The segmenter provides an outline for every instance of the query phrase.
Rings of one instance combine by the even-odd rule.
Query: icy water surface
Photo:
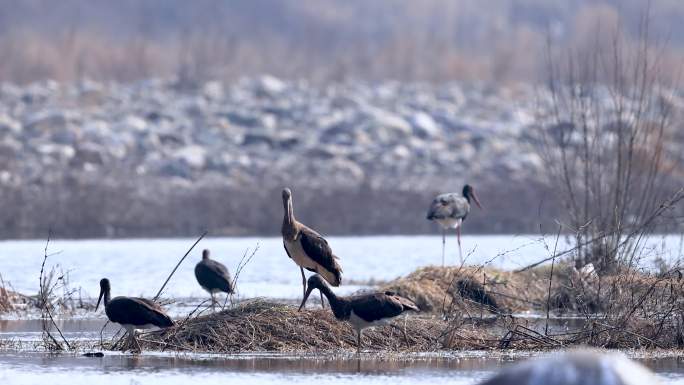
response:
[[[134,240],[55,240],[51,242],[48,253],[58,253],[49,257],[48,265],[59,264],[63,270],[68,271],[71,288],[83,288],[83,296],[97,296],[99,279],[106,276],[111,279],[113,295],[136,295],[153,296],[180,258],[193,243],[195,239],[138,239]],[[227,265],[232,273],[246,250],[259,247],[253,259],[241,272],[238,287],[241,298],[262,296],[284,299],[301,298],[301,276],[299,270],[284,252],[281,237],[267,238],[207,238],[200,243],[176,273],[165,291],[165,297],[186,298],[207,296],[196,283],[193,273],[194,266],[199,259],[203,248],[210,248],[213,256]],[[340,259],[344,270],[342,287],[337,290],[342,294],[349,293],[373,282],[390,280],[409,273],[422,266],[441,263],[441,236],[372,236],[368,237],[328,237],[331,246]],[[491,265],[506,268],[519,268],[549,255],[546,245],[553,249],[553,237],[547,237],[544,243],[539,236],[498,235],[494,236],[464,236],[462,240],[464,255],[468,255],[468,263],[477,264],[491,261]],[[19,292],[37,293],[38,276],[45,246],[45,240],[0,241],[0,273],[3,279]],[[679,236],[655,237],[648,246],[671,261],[681,256],[681,240]],[[454,264],[458,261],[458,251],[455,236],[447,240],[447,262]],[[558,248],[562,250],[567,246],[562,240]]]
[[[531,355],[495,355],[478,352],[460,352],[456,354],[431,354],[392,356],[376,356],[365,353],[358,359],[353,354],[341,356],[242,355],[230,356],[190,355],[169,355],[151,352],[138,356],[109,353],[99,359],[67,355],[49,355],[33,353],[0,353],[0,384],[36,384],[40,383],[61,384],[155,384],[176,385],[187,384],[191,381],[201,381],[202,385],[219,384],[226,385],[237,384],[370,384],[374,385],[391,384],[475,384],[491,375],[503,366],[520,359],[527,358]],[[656,372],[664,385],[684,384],[684,363],[676,357],[662,357],[657,359],[638,359]]]

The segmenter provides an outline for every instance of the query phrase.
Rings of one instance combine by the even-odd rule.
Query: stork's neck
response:
[[[466,188],[464,188],[462,192],[462,195],[466,200],[469,204],[471,202],[469,190]]]
[[[338,319],[347,319],[349,315],[347,310],[348,310],[347,302],[345,298],[338,297],[330,288],[327,284],[323,283],[323,284],[317,287],[321,292],[328,300],[335,316]]]
[[[292,198],[283,201],[284,207],[284,215],[282,228],[281,232],[284,237],[290,239],[294,239],[296,235],[295,219],[293,209]]]
[[[106,307],[110,301],[110,297],[111,293],[109,292],[111,291],[108,287],[104,292],[104,306]]]

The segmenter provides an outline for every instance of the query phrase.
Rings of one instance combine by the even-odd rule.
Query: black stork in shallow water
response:
[[[214,296],[216,293],[223,292],[227,294],[234,294],[234,287],[230,275],[226,266],[219,262],[210,258],[210,251],[206,248],[202,253],[202,260],[196,264],[194,271],[196,279],[203,289],[210,293],[212,304],[212,310],[216,303],[216,301]]]
[[[441,194],[434,198],[427,213],[427,219],[439,223],[442,228],[442,267],[445,263],[445,241],[447,229],[457,229],[457,238],[461,263],[463,263],[463,259],[460,239],[462,222],[465,220],[470,211],[470,206],[471,198],[480,209],[483,209],[472,186],[467,184],[463,186],[462,195],[455,193],[449,193]]]
[[[314,289],[318,289],[327,298],[334,315],[339,320],[349,322],[357,333],[357,354],[361,351],[361,335],[364,328],[389,324],[392,319],[408,311],[419,311],[418,306],[410,300],[390,291],[346,297],[338,297],[320,276],[314,275],[308,278],[307,290],[299,309],[303,308],[308,297]]]
[[[342,269],[338,262],[338,257],[333,254],[332,250],[327,242],[320,234],[304,225],[295,219],[293,209],[292,194],[290,188],[285,188],[282,192],[282,197],[284,208],[284,216],[281,230],[286,254],[300,267],[302,278],[303,292],[306,297],[307,285],[307,281],[305,276],[304,269],[320,274],[327,282],[336,287],[340,285],[341,281]],[[321,302],[323,304],[322,295]]]
[[[95,310],[97,310],[101,301],[104,296],[104,302],[105,312],[109,320],[114,323],[120,324],[127,331],[129,342],[133,342],[140,351],[140,346],[135,336],[135,329],[167,328],[174,325],[173,321],[165,312],[160,305],[150,300],[142,298],[121,296],[110,299],[111,286],[107,277],[100,280],[100,292],[97,304]]]
[[[603,353],[592,350],[577,350],[573,351],[556,353],[546,357],[528,360],[504,369],[501,372],[480,385],[591,385],[655,385],[659,383],[653,374],[646,368],[630,360],[622,354],[614,353]]]

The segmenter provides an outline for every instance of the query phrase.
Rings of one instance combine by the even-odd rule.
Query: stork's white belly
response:
[[[442,219],[436,219],[436,220],[443,228],[450,229],[454,229],[458,228],[461,224],[462,223],[462,219],[448,218],[444,218]]]
[[[318,272],[318,264],[316,263],[310,258],[308,256],[301,245],[300,241],[293,241],[285,240],[284,244],[290,257],[293,259],[296,264],[302,267],[312,269]]]
[[[137,330],[152,329],[158,329],[160,328],[155,325],[151,324],[140,325],[124,324],[120,324],[122,327],[129,331]]]
[[[349,320],[350,324],[351,323],[355,330],[362,330],[369,327],[380,326],[389,324],[394,317],[383,318],[375,321],[369,322],[356,315],[352,309]]]

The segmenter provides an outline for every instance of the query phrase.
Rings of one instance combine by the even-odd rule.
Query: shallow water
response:
[[[353,354],[342,356],[247,355],[223,356],[201,355],[170,355],[159,353],[148,353],[138,356],[109,353],[101,358],[90,358],[67,355],[51,355],[32,353],[0,353],[0,383],[13,384],[91,384],[96,383],[119,384],[185,384],[189,381],[202,381],[202,385],[217,384],[296,384],[307,383],[328,384],[435,384],[439,383],[460,384],[474,384],[491,375],[501,367],[517,360],[526,358],[531,355],[495,354],[476,352],[461,352],[457,354],[432,354],[389,356],[376,356],[365,352],[359,360]],[[656,359],[638,359],[652,368],[666,385],[684,384],[684,363],[678,357],[663,357]]]
[[[81,288],[84,298],[98,295],[98,280],[105,276],[111,279],[113,295],[134,295],[153,296],[180,258],[193,243],[195,239],[138,239],[134,240],[55,240],[50,243],[48,253],[58,253],[49,257],[48,266],[58,264],[67,272],[71,288]],[[299,270],[284,252],[281,237],[266,238],[208,238],[202,241],[181,266],[165,290],[165,297],[196,298],[207,296],[195,281],[193,270],[203,248],[209,248],[215,258],[226,264],[233,273],[246,250],[258,248],[254,257],[241,272],[238,283],[238,289],[242,299],[260,296],[286,299],[301,298],[301,276]],[[422,266],[441,263],[441,236],[372,236],[368,237],[329,237],[329,242],[336,254],[340,256],[343,269],[343,285],[337,291],[343,294],[353,292],[374,281],[387,281],[409,273]],[[486,263],[508,269],[521,267],[546,257],[550,253],[545,247],[553,248],[553,236],[542,240],[537,236],[498,235],[494,236],[462,236],[463,251],[468,263],[475,264]],[[21,293],[36,293],[45,242],[41,240],[0,242],[0,270],[3,280]],[[669,260],[680,258],[682,239],[678,236],[654,237],[649,243],[654,255],[658,254]],[[454,264],[458,262],[458,250],[454,235],[447,242],[447,262]],[[567,247],[562,239],[557,250]]]
[[[433,384],[438,383],[461,384],[475,384],[512,362],[538,355],[534,352],[498,352],[464,351],[449,353],[383,353],[367,350],[362,353],[360,359],[353,353],[317,354],[288,354],[258,353],[229,355],[147,352],[141,355],[122,354],[118,352],[104,351],[105,356],[92,358],[69,354],[56,355],[26,351],[0,351],[0,384],[91,384],[96,383],[119,384],[185,384],[193,380],[201,380],[203,385],[216,384],[292,384],[316,382],[322,384]],[[656,372],[665,385],[684,384],[684,357],[679,357],[678,352],[653,353],[630,353],[638,360]],[[71,319],[57,321],[67,340],[99,340],[104,319]],[[5,320],[0,322],[0,340],[40,341],[41,320]],[[103,333],[104,338],[110,338],[119,328],[109,323]],[[560,328],[573,320],[556,320],[553,327]]]
[[[120,384],[183,384],[198,379],[204,384],[294,384],[315,382],[319,384],[475,384],[507,363],[530,356],[527,354],[497,354],[477,352],[460,352],[453,354],[380,355],[375,352],[365,352],[360,361],[353,355],[293,355],[257,354],[224,356],[156,353],[150,351],[138,357],[108,351],[103,358],[0,351],[0,384],[90,384],[97,383]],[[114,295],[153,295],[194,239],[154,239],[149,240],[119,240],[53,241],[50,245],[48,265],[58,264],[67,272],[71,288],[83,288],[80,295],[90,299],[97,294],[99,278],[106,276],[112,280]],[[165,291],[165,297],[186,298],[172,306],[177,314],[187,314],[187,309],[207,297],[194,280],[193,269],[203,248],[211,248],[213,256],[227,264],[232,273],[246,249],[260,245],[255,257],[242,271],[238,282],[241,298],[260,296],[294,300],[301,296],[301,278],[298,270],[282,250],[281,238],[210,238],[203,241],[180,268]],[[421,266],[441,263],[441,237],[429,236],[413,237],[330,237],[330,243],[343,262],[345,283],[337,292],[348,293],[372,285],[374,281],[390,280],[410,272]],[[521,267],[550,255],[544,242],[533,236],[463,236],[463,250],[471,264],[487,263],[504,268]],[[5,284],[9,281],[15,290],[28,294],[37,292],[39,272],[45,241],[0,241],[0,271]],[[105,317],[100,312],[80,314],[80,318],[57,320],[68,340],[98,340]],[[41,337],[39,320],[18,320],[10,313],[0,323],[0,340],[38,341]],[[666,385],[684,384],[684,363],[677,357],[640,358],[644,363],[656,371]],[[653,240],[650,245],[655,252],[672,261],[680,257],[681,247],[678,235]],[[448,261],[455,263],[458,259],[455,239],[447,242]],[[111,324],[103,331],[106,339],[119,329]],[[563,328],[564,324],[559,321],[554,327]]]

